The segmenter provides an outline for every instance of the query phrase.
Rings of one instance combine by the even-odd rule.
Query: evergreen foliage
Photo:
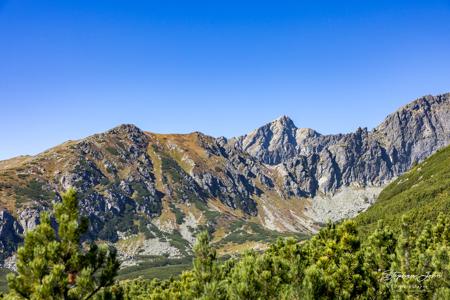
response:
[[[56,222],[57,232],[54,228],[51,216],[47,213],[42,213],[39,225],[25,235],[24,245],[19,248],[17,255],[17,274],[8,274],[8,284],[10,292],[6,295],[6,299],[44,299],[48,300],[55,299],[91,299],[95,296],[104,288],[112,285],[119,266],[114,248],[103,245],[99,246],[93,243],[86,247],[81,244],[81,238],[88,228],[88,219],[79,217],[78,202],[75,190],[71,189],[62,195],[62,202],[54,205],[54,218]]]
[[[123,281],[115,286],[117,299],[359,299],[449,299],[450,291],[450,220],[448,216],[441,215],[433,224],[429,223],[421,230],[415,230],[411,219],[407,217],[403,218],[399,234],[380,221],[372,234],[367,238],[360,238],[356,221],[346,221],[339,225],[330,224],[310,240],[299,242],[292,238],[280,239],[263,253],[250,251],[239,257],[222,262],[217,259],[215,250],[210,246],[208,234],[204,232],[199,235],[194,249],[195,255],[192,269],[184,272],[178,279],[148,281],[143,279]]]

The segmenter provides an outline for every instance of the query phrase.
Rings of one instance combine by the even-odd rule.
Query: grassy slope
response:
[[[6,276],[10,271],[6,269],[1,269],[0,267],[0,293],[3,292],[7,291],[7,285]]]
[[[135,279],[141,277],[147,279],[153,279],[155,278],[163,280],[180,275],[184,271],[192,268],[192,263],[190,262],[188,263],[162,266],[158,267],[153,267],[146,269],[131,271],[126,270],[121,272],[116,279],[118,280]]]
[[[414,167],[385,188],[380,195],[376,203],[365,212],[356,217],[356,221],[358,222],[363,233],[370,231],[375,227],[378,220],[383,219],[388,224],[395,228],[399,229],[402,215],[407,214],[411,216],[419,228],[426,220],[434,220],[441,212],[446,214],[450,213],[450,146],[439,151],[420,164]]]
[[[183,271],[191,267],[192,263],[192,257],[188,257],[177,259],[170,259],[163,257],[153,257],[135,266],[129,267],[120,270],[117,279],[119,280],[130,279],[134,279],[140,277],[148,279],[158,278],[159,279],[167,279],[173,276],[179,275]]]

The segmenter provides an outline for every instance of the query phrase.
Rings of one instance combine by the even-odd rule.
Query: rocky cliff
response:
[[[422,97],[403,107],[389,116],[377,127],[370,131],[365,128],[359,128],[355,133],[332,135],[322,135],[311,129],[297,128],[289,118],[284,116],[248,134],[231,140],[234,147],[248,153],[260,161],[275,168],[284,174],[282,189],[290,196],[314,198],[312,218],[323,221],[330,219],[336,220],[354,215],[357,211],[365,208],[376,199],[379,188],[407,170],[415,163],[424,159],[440,148],[448,144],[450,140],[450,94]]]
[[[246,135],[230,139],[210,137],[197,132],[183,135],[170,135],[145,132],[133,125],[121,125],[107,132],[76,141],[70,141],[35,156],[20,157],[0,162],[0,263],[13,254],[25,231],[34,227],[39,221],[39,211],[50,209],[52,202],[61,200],[59,194],[71,185],[79,191],[83,214],[90,218],[91,234],[87,239],[108,241],[116,244],[126,262],[136,257],[163,254],[174,256],[188,255],[196,233],[208,228],[222,254],[253,247],[263,247],[268,240],[289,233],[310,233],[315,231],[322,222],[352,216],[368,207],[374,200],[383,186],[418,162],[450,142],[450,94],[421,97],[387,117],[385,121],[373,130],[359,129],[354,133],[334,135],[322,135],[311,129],[297,128],[289,118],[284,116]]]

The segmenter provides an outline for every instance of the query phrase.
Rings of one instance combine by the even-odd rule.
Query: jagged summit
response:
[[[416,111],[422,108],[429,107],[434,105],[438,105],[450,101],[450,93],[445,93],[435,96],[431,95],[427,95],[420,97],[413,101],[408,103],[401,107],[395,112],[390,115],[403,111],[412,111],[416,110]]]
[[[268,165],[274,165],[285,174],[283,190],[294,196],[317,197],[321,195],[333,195],[350,186],[362,187],[383,185],[410,168],[413,163],[423,160],[437,150],[449,144],[450,140],[450,93],[441,95],[422,97],[402,107],[397,111],[391,114],[377,127],[371,131],[361,127],[353,133],[330,135],[321,135],[311,129],[299,129],[284,125],[282,121],[274,121],[234,140],[236,147]],[[346,204],[346,208],[335,207],[343,212],[347,210],[352,215],[362,207],[366,207],[376,198],[376,193],[369,197],[367,203],[356,201],[354,195],[344,196],[351,200]],[[333,209],[328,212],[317,207],[319,218],[339,218],[343,216]],[[319,204],[320,200],[313,203]],[[325,202],[324,206],[329,210]]]
[[[279,163],[286,159],[295,155],[300,147],[309,139],[318,137],[321,135],[314,130],[309,128],[298,128],[295,124],[292,119],[285,115],[284,115],[261,127],[256,129],[250,133],[230,140],[230,142],[243,151],[247,152],[266,163],[274,165]]]
[[[142,130],[137,126],[133,124],[121,124],[113,128],[106,132],[142,132]]]
[[[140,129],[140,128],[133,124],[121,124],[105,132],[104,135],[114,135],[126,137],[132,138],[131,137],[137,138],[145,135],[144,131]]]
[[[293,121],[290,117],[286,115],[282,115],[273,121],[268,124],[278,124],[285,127],[296,128],[297,128]]]

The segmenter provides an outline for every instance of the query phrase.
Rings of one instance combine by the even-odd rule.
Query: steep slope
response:
[[[366,211],[356,217],[357,221],[364,232],[369,231],[374,228],[379,220],[383,219],[387,225],[391,225],[391,228],[400,228],[402,217],[404,215],[409,215],[417,226],[423,226],[426,221],[434,221],[440,213],[450,214],[450,146],[442,149],[398,178],[384,189],[380,194],[376,202]]]
[[[359,128],[354,134],[322,135],[310,129],[297,128],[289,118],[283,117],[256,130],[249,134],[230,140],[230,144],[278,170],[282,173],[283,189],[288,195],[314,198],[311,217],[317,221],[335,220],[354,216],[357,212],[365,209],[373,202],[383,186],[395,177],[409,169],[414,163],[422,160],[440,148],[449,144],[450,140],[450,93],[437,96],[425,96],[414,101],[388,116],[383,123],[371,131]]]

